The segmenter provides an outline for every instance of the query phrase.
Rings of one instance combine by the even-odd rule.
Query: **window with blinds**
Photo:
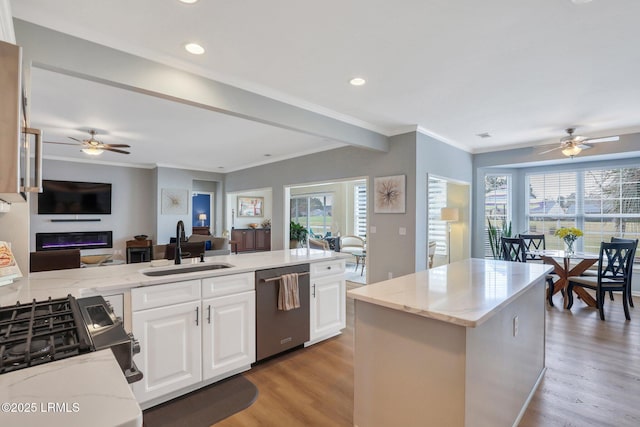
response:
[[[359,237],[366,239],[367,229],[367,194],[366,183],[354,185],[354,234]]]
[[[601,241],[610,241],[611,236],[637,239],[640,235],[640,168],[615,168],[548,174],[531,174],[527,176],[530,191],[527,218],[530,231],[546,234],[546,248],[555,249],[563,249],[564,245],[561,239],[554,236],[555,231],[561,227],[577,227],[584,232],[583,238],[577,240],[577,250],[598,253]]]
[[[437,241],[436,252],[437,255],[447,255],[447,233],[448,227],[446,222],[440,219],[441,209],[447,206],[447,181],[433,177],[430,177],[428,183],[428,241]]]
[[[332,194],[316,194],[314,195],[307,195],[295,196],[290,199],[290,217],[292,221],[299,223],[308,229],[310,237],[321,237],[326,235],[326,233],[331,231],[332,223],[332,202],[333,198]]]
[[[487,174],[485,177],[485,196],[484,201],[485,207],[484,230],[484,247],[485,257],[493,258],[493,254],[488,236],[488,225],[490,220],[492,225],[499,230],[511,220],[511,175],[505,175]]]

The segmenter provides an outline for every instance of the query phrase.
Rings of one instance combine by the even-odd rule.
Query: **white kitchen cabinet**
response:
[[[200,299],[194,301],[160,307],[139,311],[133,311],[132,318],[133,334],[139,340],[141,351],[133,359],[144,375],[143,379],[132,384],[134,393],[138,402],[142,403],[196,383],[202,380],[201,324],[202,318]]]
[[[346,325],[346,286],[344,277],[345,265],[344,260],[333,260],[325,262],[312,264],[311,271],[310,314],[310,341],[306,344],[311,344],[338,334]]]
[[[203,379],[205,380],[222,376],[237,369],[248,366],[256,360],[255,342],[255,290],[238,294],[208,299],[203,300],[203,326],[202,330],[203,348]]]
[[[133,359],[144,376],[142,380],[133,384],[133,391],[140,405],[144,409],[247,369],[255,360],[255,297],[254,272],[222,276],[136,288],[131,291],[133,335],[139,340],[141,351]]]

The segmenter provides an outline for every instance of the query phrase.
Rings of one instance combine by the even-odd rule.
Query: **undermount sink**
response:
[[[204,264],[185,266],[176,266],[175,268],[159,270],[150,270],[142,272],[145,276],[162,276],[180,274],[204,271],[221,269],[233,267],[232,265],[224,263],[219,263],[211,264]]]

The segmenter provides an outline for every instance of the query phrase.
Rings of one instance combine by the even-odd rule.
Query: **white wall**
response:
[[[31,251],[35,251],[35,234],[39,232],[113,231],[113,252],[116,254],[115,258],[124,259],[125,241],[133,239],[133,235],[146,234],[155,242],[155,213],[153,199],[154,190],[153,177],[154,173],[152,169],[146,169],[87,163],[70,162],[46,159],[43,163],[43,179],[112,183],[112,215],[79,215],[78,218],[99,218],[100,222],[52,222],[51,219],[63,219],[76,218],[76,215],[37,215],[37,196],[31,197],[30,210],[31,226],[29,243]],[[108,253],[112,251],[103,249],[83,250],[83,253]]]
[[[193,226],[191,217],[192,207],[191,193],[194,189],[194,182],[201,181],[208,181],[216,183],[216,205],[221,207],[216,209],[216,215],[221,210],[224,202],[222,195],[224,191],[224,175],[211,172],[178,169],[159,167],[156,170],[156,187],[152,190],[156,195],[155,204],[154,215],[157,219],[156,232],[157,240],[157,244],[164,244],[169,243],[170,238],[176,236],[176,226],[178,221],[182,220],[185,226],[186,235],[189,236]],[[161,201],[162,191],[163,188],[174,189],[184,189],[188,190],[187,202],[188,206],[187,213],[183,215],[168,214],[162,213]],[[202,183],[196,183],[197,188],[202,188]],[[221,233],[220,229],[215,231]],[[216,223],[221,222],[217,219]]]
[[[248,228],[248,224],[253,223],[261,224],[265,219],[272,219],[273,211],[273,198],[271,188],[261,189],[248,190],[236,193],[228,193],[225,217],[226,219],[226,226],[225,230],[230,231],[232,227],[237,229]],[[238,196],[247,197],[264,197],[263,213],[263,217],[237,217],[238,205],[237,200]]]

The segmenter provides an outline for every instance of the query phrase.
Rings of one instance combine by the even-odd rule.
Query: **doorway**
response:
[[[432,262],[432,268],[465,259],[470,257],[470,214],[471,192],[469,183],[429,174],[427,178],[428,182],[428,202],[427,211],[428,233],[426,241],[428,254],[429,242],[436,242],[436,249]],[[429,258],[426,265],[430,265]]]
[[[212,218],[212,212],[214,212],[213,205],[214,196],[213,193],[205,192],[194,192],[192,194],[192,223],[193,227],[205,227],[211,230]]]

